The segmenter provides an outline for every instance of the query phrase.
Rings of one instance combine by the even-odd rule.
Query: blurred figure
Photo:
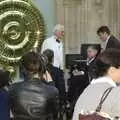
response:
[[[42,63],[41,63],[44,69],[42,70],[43,76],[43,77],[45,80],[45,81],[49,83],[49,84],[54,86],[54,81],[53,81],[51,76],[49,72],[47,70],[46,65],[48,61],[46,56],[39,54],[40,57],[39,58]],[[26,69],[24,65],[23,66],[23,61],[20,61],[19,67],[20,69],[20,79],[22,79],[22,81],[26,81],[30,79],[31,75]],[[32,52],[34,52],[33,50]],[[36,54],[36,51],[35,52]],[[30,61],[29,60],[29,62],[30,62]]]
[[[71,77],[70,75],[70,79],[68,79],[68,100],[70,104],[69,113],[69,118],[71,118],[73,113],[75,104],[77,100],[80,95],[88,85],[89,83],[88,73],[87,68],[86,62],[82,62],[73,66],[72,67],[70,73]]]
[[[114,37],[111,33],[110,29],[106,26],[100,26],[102,27],[98,28],[97,33],[100,38],[103,42],[103,47],[102,45],[103,50],[105,50],[109,48],[113,48],[120,49],[120,41]]]
[[[65,83],[64,78],[64,74],[62,70],[58,68],[53,66],[52,64],[54,59],[54,52],[52,50],[48,49],[44,51],[43,54],[44,55],[48,58],[48,64],[46,66],[47,70],[50,74],[52,78],[55,83],[55,85],[59,92],[60,101],[63,105],[65,103],[66,99]]]
[[[64,35],[64,26],[59,24],[57,24],[54,29],[53,32],[53,33],[52,37],[49,38],[44,41],[42,45],[41,52],[42,54],[44,50],[45,52],[46,49],[50,49],[54,52],[54,56],[53,65],[58,68],[63,69],[63,65],[64,67],[63,62],[63,40],[62,42]]]
[[[43,77],[44,71],[45,70],[44,68],[42,59],[37,53],[33,52],[29,52],[24,55],[22,61],[23,59],[23,65],[27,72],[28,72],[29,76],[27,81],[20,82],[12,85],[10,88],[10,94],[12,105],[12,111],[14,116],[14,120],[56,120],[57,118],[57,114],[58,108],[57,110],[58,104],[58,92],[56,88],[48,84],[49,83],[45,81]]]
[[[116,87],[116,83],[120,83],[120,51],[115,49],[108,49],[100,54],[97,58],[98,74],[98,78],[93,80],[89,86],[88,84],[88,86],[80,96],[81,97],[79,97],[74,109],[73,120],[79,120],[79,114],[83,114],[81,113],[87,114],[88,112],[91,113],[95,112],[96,109],[99,104],[104,93],[107,89],[112,87]],[[115,103],[115,98],[116,97],[112,98],[111,92],[108,97],[107,97],[102,105],[101,112],[106,113],[112,117],[114,118],[116,114],[118,114],[117,110],[118,111],[120,112],[120,110]],[[119,115],[120,117],[120,114]]]
[[[87,50],[87,63],[88,71],[89,81],[91,81],[94,77],[95,79],[97,75],[96,71],[97,72],[96,58],[99,52],[98,48],[96,47],[98,46],[92,45],[94,46],[89,46]]]
[[[7,86],[10,80],[10,74],[7,70],[6,72],[5,70],[0,68],[0,120],[10,120],[10,102],[8,90],[4,87]]]

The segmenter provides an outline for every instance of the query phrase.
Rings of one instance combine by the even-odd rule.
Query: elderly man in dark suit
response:
[[[112,35],[111,36],[111,32],[110,29],[106,26],[100,26],[102,27],[98,28],[97,33],[100,38],[104,43],[103,46],[103,50],[105,50],[109,48],[111,48],[120,49],[120,41]]]

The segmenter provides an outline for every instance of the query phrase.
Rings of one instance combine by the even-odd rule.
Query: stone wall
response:
[[[56,0],[56,13],[57,23],[63,23],[65,26],[65,53],[80,53],[80,47],[82,43],[99,43],[101,42],[97,36],[96,33],[97,28],[101,26],[102,25],[108,25],[110,28],[113,34],[118,38],[120,38],[120,17],[119,13],[120,9],[120,0]]]

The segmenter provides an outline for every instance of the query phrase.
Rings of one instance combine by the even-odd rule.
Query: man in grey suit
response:
[[[103,50],[105,50],[109,48],[113,48],[120,49],[120,41],[112,35],[111,36],[111,32],[110,29],[106,26],[100,26],[102,27],[98,28],[97,33],[100,38],[103,42],[103,47],[102,45]]]
[[[111,87],[115,87],[108,96],[106,100],[104,102],[101,111],[102,112],[109,114],[112,118],[120,116],[120,107],[117,105],[120,105],[119,98],[117,100],[116,97],[118,94],[118,90],[116,87],[116,83],[119,83],[120,81],[120,51],[118,50],[112,49],[108,49],[99,55],[97,59],[97,65],[99,69],[98,70],[98,78],[92,81],[90,85],[86,88],[82,94],[78,99],[78,100],[74,109],[73,120],[79,120],[79,114],[91,112],[95,111],[98,105],[105,90]]]

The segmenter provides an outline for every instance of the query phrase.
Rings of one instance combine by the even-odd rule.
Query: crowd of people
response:
[[[82,64],[85,67],[78,66],[74,66],[73,70],[70,73],[70,75],[68,87],[68,91],[66,91],[65,84],[64,72],[63,51],[63,42],[62,40],[64,36],[64,26],[59,24],[55,26],[52,37],[45,40],[44,41],[41,48],[41,52],[34,50],[29,51],[23,55],[19,64],[20,70],[20,75],[23,80],[15,83],[11,85],[11,79],[10,72],[1,67],[0,70],[0,120],[62,120],[102,120],[105,118],[107,119],[105,120],[120,119],[120,105],[119,107],[120,89],[119,85],[120,81],[120,43],[111,33],[107,26],[103,26],[98,29],[97,33],[100,39],[104,41],[100,51],[95,45],[88,46],[87,51],[87,58],[86,63]],[[65,113],[66,117],[63,117]]]

